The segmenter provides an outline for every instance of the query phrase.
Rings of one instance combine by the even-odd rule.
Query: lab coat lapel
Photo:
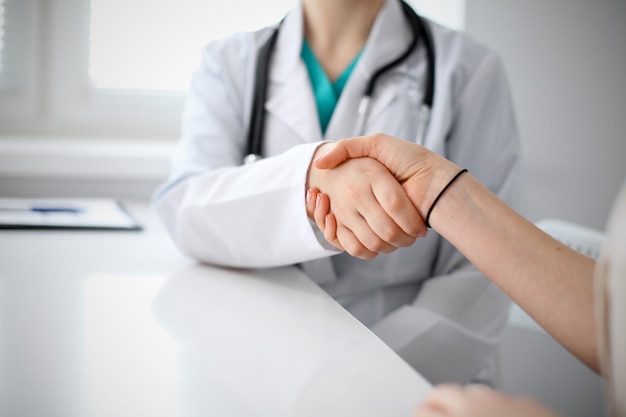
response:
[[[314,95],[306,68],[300,57],[303,39],[303,15],[301,3],[299,1],[282,23],[272,59],[269,77],[270,81],[266,109],[269,118],[275,118],[291,129],[293,135],[298,138],[293,142],[315,142],[323,140]],[[320,285],[334,282],[337,279],[331,257],[301,263],[302,269],[313,281]],[[285,138],[271,138],[277,140],[289,140]]]
[[[322,137],[315,100],[306,71],[303,65],[298,65],[290,76],[282,82],[276,83],[272,83],[270,87],[273,91],[266,104],[266,109],[268,113],[268,117],[274,117],[280,120],[284,124],[290,127],[294,135],[298,137],[302,143],[321,141]]]
[[[322,140],[321,130],[317,114],[317,108],[311,85],[306,68],[300,57],[303,38],[303,18],[301,5],[299,2],[283,21],[271,63],[269,91],[266,106],[268,117],[275,117],[292,129],[294,134],[303,142],[313,142]]]

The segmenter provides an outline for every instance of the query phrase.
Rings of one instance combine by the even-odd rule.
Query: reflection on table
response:
[[[409,416],[431,387],[425,380],[298,269],[291,267],[254,271],[232,270],[200,265],[181,257],[145,206],[130,206],[131,212],[145,225],[142,232],[95,232],[3,231],[0,235],[0,415],[9,417],[36,416],[90,417],[285,416]]]
[[[217,271],[201,266],[193,266],[182,270],[169,279],[155,299],[153,310],[158,320],[180,346],[180,379],[187,415],[323,416],[354,416],[409,415],[429,389],[428,384],[370,332],[295,268],[274,269],[254,272],[223,270]]]

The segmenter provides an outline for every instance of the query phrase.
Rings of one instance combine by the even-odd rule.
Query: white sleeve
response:
[[[255,68],[248,60],[254,59],[254,40],[246,35],[238,35],[209,45],[203,51],[201,64],[193,77],[183,115],[182,137],[174,157],[171,176],[156,192],[153,198],[153,206],[172,238],[183,253],[200,261],[224,266],[243,267],[268,267],[297,263],[338,253],[317,234],[318,230],[306,216],[305,195],[306,174],[313,154],[320,142],[297,146],[280,155],[242,166],[247,128],[247,95],[251,74],[246,68]]]
[[[155,202],[155,208],[173,239],[184,254],[204,262],[220,265],[238,267],[268,267],[298,263],[335,254],[336,250],[317,236],[316,229],[307,217],[305,202],[305,186],[307,170],[313,154],[318,144],[307,144],[295,147],[280,155],[247,165],[222,168],[187,177],[171,188]]]

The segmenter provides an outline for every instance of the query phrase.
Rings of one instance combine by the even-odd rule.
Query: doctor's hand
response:
[[[413,417],[499,417],[503,416],[512,417],[559,417],[559,415],[530,399],[512,397],[506,394],[500,393],[484,385],[470,385],[466,386],[448,385],[440,385],[434,389],[416,411]]]
[[[383,134],[373,135],[343,139],[319,149],[314,162],[314,167],[322,170],[338,167],[356,158],[369,157],[375,159],[387,167],[401,185],[421,216],[425,219],[430,208],[439,193],[452,178],[459,172],[460,168],[450,161],[422,146],[408,141]],[[333,205],[331,212],[335,213],[333,196],[329,195]],[[326,190],[319,188],[323,193]]]
[[[328,209],[332,200],[332,212],[336,227],[336,237],[328,242],[356,257],[370,259],[381,253],[389,253],[400,247],[410,246],[414,243],[419,233],[426,230],[424,223],[417,211],[396,179],[382,164],[370,158],[360,158],[347,161],[332,169],[320,170],[311,164],[308,176],[307,187],[311,191],[307,192],[307,213],[313,220],[315,208],[328,204]],[[325,144],[319,147],[316,156],[326,152],[333,144]],[[322,190],[324,197],[318,200],[316,190]]]

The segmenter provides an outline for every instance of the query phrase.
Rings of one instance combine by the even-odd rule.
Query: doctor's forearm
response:
[[[171,236],[183,253],[202,262],[235,267],[268,267],[288,265],[333,255],[337,252],[319,240],[309,222],[303,202],[305,172],[314,150],[314,145],[308,144],[294,147],[283,154],[244,166],[225,167],[190,176],[170,187],[157,201],[155,208]]]

